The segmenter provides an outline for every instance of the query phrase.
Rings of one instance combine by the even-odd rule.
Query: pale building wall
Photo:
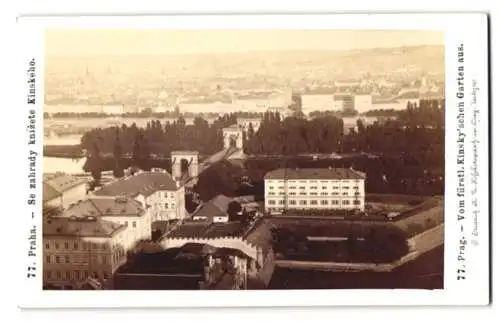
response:
[[[365,207],[365,183],[364,179],[334,180],[271,180],[267,179],[265,182],[265,209],[268,211],[282,211],[285,207],[288,209],[299,209],[310,210],[314,209],[321,210],[333,209],[346,210],[358,209],[363,211]]]
[[[43,284],[64,285],[69,285],[74,286],[79,283],[84,282],[88,277],[92,277],[102,280],[109,280],[118,268],[126,262],[126,254],[121,247],[123,243],[123,237],[126,233],[125,230],[117,233],[110,238],[87,237],[83,239],[70,236],[51,236],[43,237]]]
[[[100,217],[104,220],[127,226],[126,227],[125,232],[122,236],[122,242],[124,247],[126,251],[133,249],[136,245],[138,241],[143,240],[151,240],[151,221],[150,214],[146,212],[143,216],[109,216],[103,215]]]
[[[333,94],[301,94],[302,104],[302,110],[306,115],[311,112],[316,111],[333,111],[337,109],[334,103],[333,98]]]
[[[181,247],[188,243],[199,243],[206,244],[210,245],[214,247],[226,247],[236,249],[238,249],[250,257],[254,259],[258,259],[258,248],[250,244],[241,238],[235,237],[223,237],[221,238],[166,238],[161,241],[162,246],[167,249]]]
[[[62,199],[62,205],[64,209],[66,209],[72,204],[76,203],[81,200],[85,200],[87,193],[87,187],[86,183],[81,183],[63,192],[61,199]]]
[[[148,197],[148,203],[151,205],[152,221],[165,221],[177,219],[180,220],[184,219],[186,215],[185,206],[185,187],[181,187],[175,191],[161,190],[156,192],[152,195]]]
[[[372,109],[372,96],[370,95],[355,95],[354,98],[354,109],[359,113],[363,113]]]

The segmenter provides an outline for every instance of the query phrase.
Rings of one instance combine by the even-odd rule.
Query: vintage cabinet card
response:
[[[454,14],[326,15],[179,15],[147,17],[20,17],[18,24],[25,78],[23,112],[26,116],[25,160],[26,202],[22,214],[25,231],[22,307],[163,307],[386,305],[485,305],[489,303],[488,77],[487,16],[482,14]]]

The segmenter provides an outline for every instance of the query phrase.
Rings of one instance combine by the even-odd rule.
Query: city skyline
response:
[[[360,49],[381,48],[389,48],[409,46],[444,45],[444,33],[439,31],[425,30],[148,30],[114,29],[51,29],[46,31],[46,56],[53,56],[128,55],[145,55],[214,54],[277,51],[295,51],[306,50],[329,51],[344,51]],[[331,38],[333,41],[324,41]]]

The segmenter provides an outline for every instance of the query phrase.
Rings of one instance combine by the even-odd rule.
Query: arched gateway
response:
[[[171,156],[172,173],[172,177],[176,180],[180,180],[183,176],[183,171],[187,172],[188,176],[194,178],[198,176],[199,169],[198,164],[199,155],[197,151],[172,151]],[[187,170],[183,168],[183,160],[185,165],[187,165]]]
[[[236,125],[229,127],[223,129],[223,131],[224,149],[228,149],[232,147],[240,150],[243,149],[243,130]]]

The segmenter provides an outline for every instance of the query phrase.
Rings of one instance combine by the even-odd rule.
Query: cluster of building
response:
[[[291,113],[288,108],[292,103],[292,94],[291,90],[270,90],[266,91],[258,90],[241,93],[237,93],[217,94],[210,97],[201,96],[183,97],[176,95],[170,95],[164,91],[159,94],[157,101],[158,105],[153,107],[125,104],[100,104],[75,106],[70,104],[66,105],[56,104],[58,105],[46,104],[44,107],[44,112],[49,114],[60,113],[73,113],[77,111],[80,113],[92,113],[114,115],[122,115],[127,114],[140,113],[147,109],[154,113],[162,113],[171,112],[199,114],[202,113],[214,113],[225,114],[232,111],[247,112],[258,112],[263,113],[267,111],[278,111],[286,115]]]
[[[44,207],[58,210],[44,214],[43,235],[43,279],[45,287],[81,289],[91,281],[98,284],[100,288],[147,288],[148,283],[156,278],[170,276],[166,280],[185,280],[185,276],[191,274],[199,288],[244,288],[247,284],[247,276],[256,277],[265,265],[266,259],[270,256],[269,229],[264,228],[257,222],[258,216],[243,216],[243,212],[256,214],[256,207],[242,208],[243,200],[238,201],[237,212],[230,209],[235,200],[224,196],[219,196],[199,206],[191,215],[185,209],[185,187],[174,165],[173,175],[165,171],[140,172],[111,182],[94,191],[88,191],[84,180],[61,173],[45,175],[44,186]],[[133,265],[127,264],[128,254],[133,253],[152,240],[153,227],[163,227],[163,237],[155,243],[162,247],[152,253],[134,258]],[[139,280],[135,271],[152,258],[164,258],[154,267],[142,271]],[[59,183],[58,194],[49,194],[55,182]],[[177,282],[168,282],[174,289]],[[191,268],[200,273],[189,273]],[[193,247],[195,243],[204,247]],[[210,250],[200,252],[200,248]]]
[[[79,283],[84,283],[90,276],[106,283],[115,272],[126,260],[126,254],[135,248],[139,241],[151,239],[153,222],[184,219],[185,215],[184,189],[167,171],[157,171],[153,172],[142,172],[116,180],[92,192],[87,192],[87,183],[79,178],[60,173],[44,176],[44,209],[56,209],[45,215],[43,228],[44,248],[44,280],[46,284],[64,286],[78,287]],[[56,194],[54,191],[55,183],[60,183]]]
[[[414,103],[421,99],[440,99],[444,97],[444,92],[441,85],[428,81],[425,76],[421,79],[409,85],[402,86],[398,89],[398,83],[380,83],[378,87],[365,82],[355,81],[335,82],[331,87],[325,87],[311,86],[294,93],[289,88],[283,89],[257,89],[242,91],[235,91],[218,89],[208,96],[197,93],[186,93],[182,95],[167,92],[163,90],[156,94],[154,106],[135,104],[93,104],[77,106],[73,105],[45,105],[44,110],[48,114],[79,111],[81,113],[102,113],[110,115],[121,115],[133,113],[140,113],[147,109],[155,113],[177,112],[194,114],[207,113],[216,113],[223,114],[234,111],[257,113],[263,113],[267,111],[278,111],[286,117],[294,112],[289,108],[294,102],[293,96],[300,97],[303,112],[307,115],[315,111],[331,111],[356,110],[359,114],[370,110],[391,109],[398,110],[405,109],[409,102]],[[389,89],[384,92],[376,88]]]
[[[251,197],[230,198],[220,195],[205,203],[200,204],[191,214],[187,213],[185,198],[187,184],[208,167],[226,157],[227,149],[233,147],[237,150],[242,148],[242,132],[248,123],[240,123],[224,129],[224,149],[198,164],[198,153],[194,151],[172,151],[172,173],[157,168],[147,172],[128,173],[122,178],[114,180],[92,191],[87,191],[87,180],[62,173],[44,174],[43,189],[44,209],[51,209],[44,216],[43,236],[44,250],[44,284],[62,287],[80,288],[91,278],[107,288],[122,283],[122,287],[154,284],[156,279],[167,276],[171,278],[187,273],[170,271],[180,262],[193,268],[192,282],[202,288],[221,287],[224,283],[236,288],[247,286],[247,279],[269,281],[272,271],[272,256],[270,228],[266,226],[265,221],[259,221],[261,208]],[[336,168],[320,169],[287,169],[283,168],[269,172],[265,177],[265,196],[264,209],[267,214],[282,214],[291,211],[308,211],[314,213],[335,210],[363,212],[365,207],[365,175],[353,169]],[[156,243],[162,248],[149,255],[134,259],[135,264],[127,265],[116,274],[127,261],[127,254],[135,252],[141,244],[147,243],[152,240],[153,227],[161,227],[161,237]],[[157,269],[141,273],[144,283],[138,281],[137,273],[143,262],[158,261]],[[187,173],[182,173],[182,160],[188,161]],[[185,258],[197,260],[188,265]]]

